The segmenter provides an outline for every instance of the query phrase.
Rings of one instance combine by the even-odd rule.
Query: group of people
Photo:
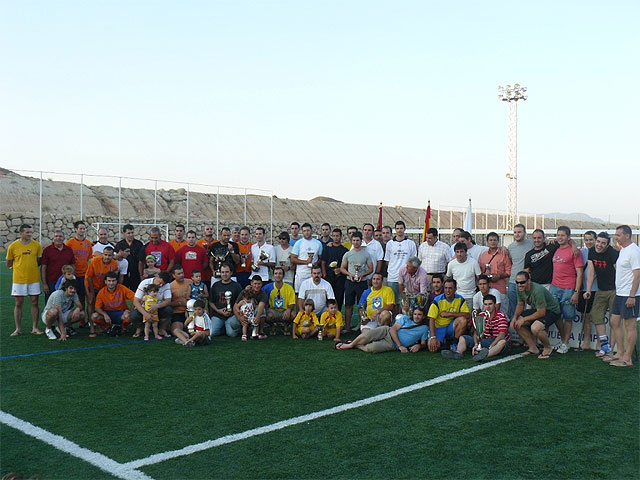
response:
[[[311,223],[292,222],[289,232],[280,232],[275,246],[266,242],[265,229],[244,227],[222,228],[217,239],[212,225],[205,225],[202,237],[178,224],[172,241],[163,240],[160,229],[152,228],[146,245],[136,238],[133,225],[123,226],[123,239],[112,245],[106,229],[99,228],[97,242],[88,241],[86,223],[74,222],[74,236],[68,240],[58,231],[45,249],[33,239],[30,225],[20,226],[20,237],[7,250],[7,265],[13,269],[12,295],[15,299],[15,336],[21,335],[24,298],[29,297],[33,322],[31,333],[65,341],[78,325],[88,325],[91,337],[106,333],[120,336],[132,325],[133,336],[148,339],[174,336],[176,343],[188,346],[208,343],[217,335],[240,336],[242,340],[267,338],[265,326],[271,334],[283,333],[294,338],[333,339],[336,350],[358,349],[370,352],[428,350],[458,360],[469,350],[477,361],[508,352],[514,333],[528,346],[525,354],[548,360],[552,352],[547,329],[555,323],[562,340],[555,351],[566,354],[577,310],[584,316],[584,349],[590,349],[591,320],[597,331],[596,355],[616,366],[630,366],[637,335],[635,325],[640,303],[640,248],[632,242],[630,226],[617,227],[614,248],[607,232],[585,232],[582,249],[572,241],[569,227],[558,227],[555,242],[546,242],[544,231],[537,229],[528,240],[524,224],[514,226],[512,243],[502,247],[497,233],[488,233],[486,246],[478,245],[468,231],[454,229],[452,246],[440,241],[437,229],[431,227],[419,245],[405,235],[405,222],[377,229],[371,224],[348,228],[346,239],[341,230],[324,223],[316,239]],[[41,315],[38,308],[42,284],[46,303]],[[605,328],[605,312],[610,311],[611,339]],[[343,338],[350,332],[358,333],[352,341]],[[37,326],[40,318],[45,327],[43,333]]]

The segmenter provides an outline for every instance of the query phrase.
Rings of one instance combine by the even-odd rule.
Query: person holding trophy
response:
[[[224,263],[229,266],[231,270],[231,278],[236,281],[234,277],[236,267],[240,262],[239,248],[237,244],[230,241],[231,235],[231,230],[227,227],[222,227],[220,235],[220,240],[209,246],[209,264],[210,268],[213,273],[211,280],[211,285],[221,280],[221,267]]]
[[[249,283],[249,278],[252,272],[250,259],[251,255],[251,248],[253,244],[250,240],[250,229],[246,226],[242,226],[239,231],[239,239],[238,246],[241,263],[235,268],[237,281],[244,289]]]
[[[278,237],[279,244],[274,247],[276,257],[275,257],[278,267],[282,268],[284,275],[284,282],[293,288],[294,284],[295,267],[291,262],[291,254],[292,248],[289,242],[290,238],[288,233],[286,231],[282,231]]]
[[[351,236],[352,249],[345,253],[342,259],[340,270],[342,274],[346,277],[345,288],[345,314],[347,331],[351,328],[354,305],[368,287],[366,277],[372,273],[374,269],[373,263],[370,256],[365,247],[362,247],[362,232],[356,231]]]
[[[255,230],[256,243],[253,244],[251,248],[251,255],[252,259],[250,279],[252,279],[256,276],[260,276],[264,282],[268,282],[270,279],[270,274],[269,270],[276,265],[276,255],[274,247],[271,245],[266,243],[264,238],[265,230],[263,227],[257,227]]]
[[[312,238],[312,226],[308,223],[304,223],[302,227],[303,238],[299,239],[292,247],[291,258],[291,263],[296,265],[296,269],[295,282],[294,286],[296,293],[299,293],[301,284],[311,277],[312,270],[315,265],[320,266],[320,258],[322,254],[323,248],[322,244],[319,240]]]
[[[209,297],[209,304],[211,311],[212,335],[219,336],[226,333],[227,336],[234,337],[240,334],[241,329],[234,315],[233,307],[242,291],[242,287],[238,283],[231,280],[231,268],[227,265],[222,265],[221,270],[221,281],[214,283],[211,287]]]
[[[331,235],[332,242],[324,246],[321,259],[322,273],[323,278],[332,286],[339,311],[341,311],[344,299],[344,294],[346,277],[342,274],[341,269],[342,260],[344,256],[348,251],[342,244],[342,230],[338,228],[334,228]]]
[[[381,273],[374,273],[372,277],[372,286],[364,291],[359,301],[360,321],[360,329],[363,330],[377,328],[380,324],[380,317],[383,311],[393,312],[395,307],[395,295],[392,288],[382,285],[383,279]]]

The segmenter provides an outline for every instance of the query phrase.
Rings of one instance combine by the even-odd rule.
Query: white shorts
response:
[[[17,297],[32,296],[39,296],[41,292],[41,287],[40,282],[35,282],[37,283],[21,284],[13,283],[12,285],[11,296]]]
[[[311,276],[306,277],[302,275],[296,274],[295,279],[294,285],[294,289],[296,294],[300,291],[300,287],[303,281],[309,278],[311,278]]]
[[[63,323],[67,324],[67,320],[69,315],[72,311],[73,310],[70,310],[63,312],[63,316],[62,314],[63,319]],[[46,321],[46,317],[47,313],[49,310],[45,311],[42,312],[41,318],[43,322],[45,325],[45,327],[47,323]],[[53,327],[57,325],[57,322],[56,324],[52,325],[52,327]]]

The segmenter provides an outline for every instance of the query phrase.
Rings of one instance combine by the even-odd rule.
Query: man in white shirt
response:
[[[386,244],[386,249],[384,259],[387,265],[387,285],[393,289],[395,296],[396,304],[400,304],[399,277],[399,272],[401,267],[407,263],[408,257],[417,256],[417,248],[415,242],[409,239],[405,236],[406,224],[402,221],[397,221],[395,225],[396,236]]]
[[[322,278],[321,266],[317,265],[313,267],[311,277],[301,282],[298,294],[298,311],[304,311],[304,302],[307,298],[313,300],[315,308],[314,313],[319,317],[326,309],[326,301],[329,299],[335,299],[334,291],[330,283]]]
[[[313,267],[320,264],[320,259],[323,249],[322,243],[319,240],[312,238],[312,226],[308,223],[304,223],[302,226],[303,237],[296,241],[292,247],[291,256],[291,263],[296,265],[296,271],[294,287],[297,294],[300,290],[300,286],[303,281],[311,277],[311,272]]]
[[[495,296],[496,300],[495,304],[496,308],[496,311],[500,311],[501,301],[501,293],[496,289],[490,287],[490,278],[486,275],[480,275],[477,282],[479,291],[474,295],[472,308],[477,312],[484,311],[484,305],[483,300],[485,295],[490,294]]]
[[[92,256],[101,256],[103,252],[105,247],[109,246],[114,247],[108,240],[108,232],[106,228],[100,227],[98,230],[98,241],[93,244],[92,251]]]
[[[133,309],[131,313],[131,322],[136,327],[136,331],[132,337],[139,337],[142,332],[142,323],[144,318],[148,321],[152,321],[153,313],[157,311],[159,318],[159,334],[166,337],[168,336],[167,329],[170,325],[173,312],[171,306],[172,296],[170,284],[173,279],[172,275],[167,271],[161,271],[153,278],[142,280],[137,289],[135,295],[133,302]],[[157,284],[160,289],[158,293],[158,303],[151,306],[149,311],[145,311],[143,299],[146,294],[145,287],[151,283]]]
[[[467,247],[467,256],[472,258],[479,262],[480,255],[490,248],[487,246],[483,246],[473,243],[472,235],[468,232],[464,231],[460,233],[459,242],[463,242]]]
[[[622,225],[616,228],[616,240],[621,247],[616,265],[616,275],[615,279],[616,295],[612,309],[611,324],[616,340],[618,351],[616,355],[603,357],[606,361],[610,361],[610,365],[621,367],[632,366],[632,355],[634,351],[637,339],[637,327],[636,320],[640,315],[640,247],[631,241],[632,231],[628,225]],[[621,324],[623,318],[626,335],[626,348],[624,345]]]
[[[429,228],[427,231],[426,240],[420,246],[418,250],[418,257],[422,263],[421,266],[425,269],[429,276],[431,282],[434,274],[439,274],[445,275],[449,261],[452,259],[450,248],[447,244],[439,240],[438,235],[438,230],[435,228]]]
[[[481,272],[477,261],[467,256],[467,247],[463,242],[459,242],[455,247],[455,257],[448,265],[446,277],[455,279],[457,284],[457,289],[456,293],[463,297],[469,306],[473,306],[473,299],[476,289],[476,281]]]
[[[266,243],[264,238],[265,230],[263,227],[257,227],[255,230],[256,243],[251,246],[252,264],[252,272],[249,278],[252,279],[256,276],[260,276],[264,282],[269,282],[269,269],[274,267],[276,263],[276,253],[274,247],[271,245]],[[269,257],[261,261],[260,256],[263,251]]]
[[[365,224],[363,227],[363,235],[362,246],[367,248],[366,250],[370,257],[374,268],[373,272],[365,277],[363,278],[366,280],[370,280],[373,274],[382,270],[384,255],[384,250],[381,244],[374,237],[374,228],[372,224]]]
[[[119,283],[122,284],[127,274],[129,265],[128,258],[130,254],[131,250],[128,246],[121,248],[118,245],[115,250],[114,259],[117,261],[118,265]]]

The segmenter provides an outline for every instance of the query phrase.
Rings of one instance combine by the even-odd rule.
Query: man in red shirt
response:
[[[208,264],[208,258],[207,251],[202,247],[196,244],[196,235],[195,231],[191,230],[187,234],[187,244],[177,250],[176,255],[175,262],[183,267],[185,278],[191,278],[191,274],[193,270],[198,270],[202,271]]]
[[[150,231],[150,242],[146,244],[139,259],[139,268],[140,276],[142,277],[145,266],[145,260],[148,255],[153,255],[156,259],[156,266],[163,271],[170,271],[175,263],[175,250],[169,243],[161,239],[161,233],[159,227],[153,227]]]
[[[41,261],[41,273],[43,281],[43,287],[45,295],[45,303],[49,296],[55,289],[55,284],[62,273],[61,269],[65,265],[73,265],[75,261],[74,253],[72,249],[64,243],[64,234],[60,231],[55,231],[53,239],[53,243],[44,249]]]

